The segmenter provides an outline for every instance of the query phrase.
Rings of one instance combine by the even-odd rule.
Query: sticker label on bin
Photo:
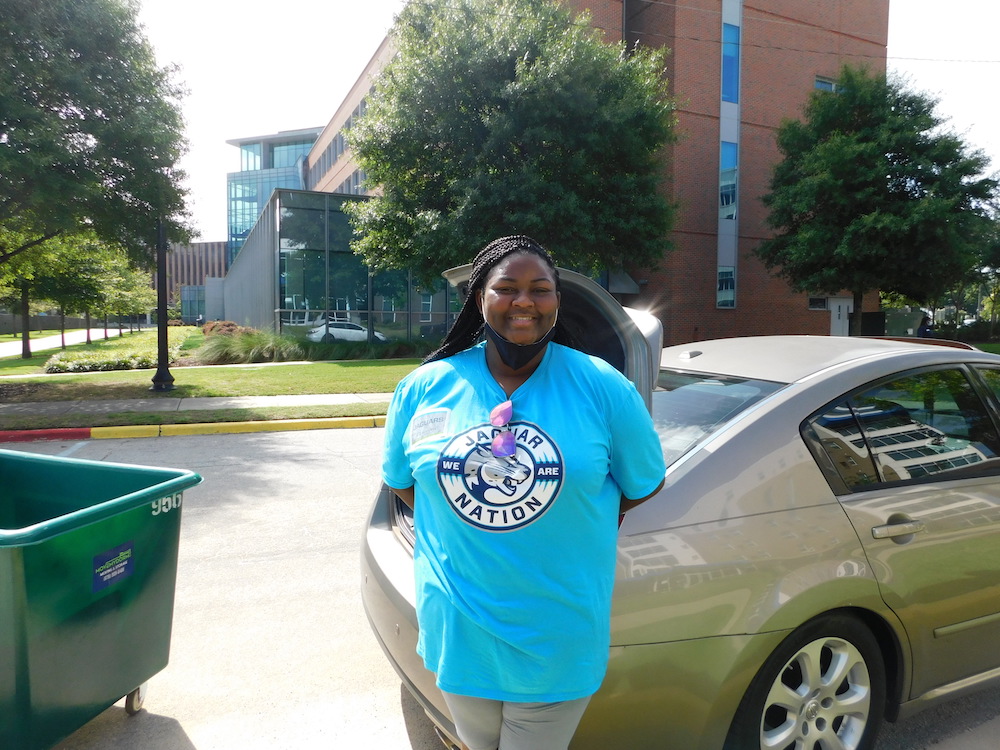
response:
[[[98,555],[94,558],[93,583],[93,593],[98,592],[131,576],[134,571],[134,543],[130,541],[113,549]]]

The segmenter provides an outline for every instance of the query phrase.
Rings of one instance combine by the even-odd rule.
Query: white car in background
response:
[[[306,334],[306,338],[310,341],[318,343],[332,343],[336,341],[358,341],[363,342],[368,340],[368,333],[366,328],[355,323],[340,321],[331,321],[312,328]],[[381,333],[375,330],[374,337],[376,341],[384,342],[388,339]]]

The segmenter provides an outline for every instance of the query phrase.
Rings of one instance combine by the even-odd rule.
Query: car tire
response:
[[[333,334],[327,333],[322,337],[321,342],[326,344],[330,344],[335,343],[336,339]]]
[[[793,748],[843,747],[847,750],[870,750],[874,745],[885,710],[886,681],[882,654],[872,632],[855,618],[841,613],[813,619],[791,633],[767,659],[752,681],[737,710],[723,750],[782,750]]]

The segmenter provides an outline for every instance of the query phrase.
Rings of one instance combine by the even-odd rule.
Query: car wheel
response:
[[[322,343],[330,344],[335,343],[336,339],[332,333],[326,333],[322,338]]]
[[[847,750],[868,750],[873,747],[884,713],[886,683],[882,656],[874,636],[861,622],[845,615],[832,615],[810,621],[789,635],[765,662],[750,685],[734,717],[725,745],[725,750],[769,750],[839,748]]]

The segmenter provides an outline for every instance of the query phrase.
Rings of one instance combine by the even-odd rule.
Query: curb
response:
[[[183,435],[245,433],[302,430],[384,427],[385,415],[361,417],[341,417],[316,419],[256,421],[108,427],[78,428],[53,428],[49,429],[0,431],[0,442],[29,442],[45,440],[82,440],[93,439],[163,437]]]

